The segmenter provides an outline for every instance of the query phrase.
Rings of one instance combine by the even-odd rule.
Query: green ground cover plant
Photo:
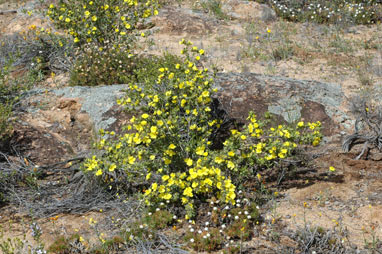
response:
[[[348,24],[346,23],[357,24],[369,24],[376,23],[382,19],[382,5],[380,1],[376,0],[339,0],[331,1],[313,0],[309,1],[291,0],[270,0],[268,1],[260,1],[268,4],[276,11],[277,15],[288,20],[302,22],[311,21],[319,23]]]

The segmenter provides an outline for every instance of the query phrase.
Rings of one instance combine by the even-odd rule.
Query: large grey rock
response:
[[[232,19],[236,19],[246,21],[261,20],[265,22],[272,21],[276,19],[276,15],[275,11],[268,6],[264,4],[260,4],[256,2],[252,1],[240,0],[228,0],[223,2],[222,6],[222,10],[226,15]]]
[[[307,80],[297,80],[283,77],[269,76],[252,73],[219,73],[215,80],[215,84],[219,91],[219,96],[224,106],[230,113],[234,117],[244,121],[247,116],[249,111],[253,111],[259,115],[268,112],[278,115],[281,120],[288,122],[295,122],[301,119],[308,121],[322,121],[324,128],[325,135],[330,135],[342,124],[347,122],[347,127],[351,127],[352,120],[340,107],[345,97],[340,85]]]

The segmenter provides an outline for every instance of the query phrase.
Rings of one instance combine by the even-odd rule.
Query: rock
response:
[[[276,19],[276,15],[275,11],[268,6],[264,4],[260,4],[256,2],[252,1],[238,0],[227,0],[222,5],[222,10],[226,15],[232,19],[236,19],[246,21],[261,20],[265,22],[272,21]]]
[[[204,13],[197,13],[183,8],[169,7],[164,7],[160,12],[158,16],[152,18],[151,21],[155,26],[160,29],[161,33],[166,33],[180,35],[184,35],[188,34],[193,35],[204,35],[213,32],[216,26],[218,21],[212,17],[209,16]]]
[[[282,77],[269,76],[252,73],[219,73],[215,79],[215,84],[219,91],[218,95],[224,107],[229,113],[233,117],[242,121],[245,121],[249,111],[254,111],[258,116],[262,116],[266,112],[270,112],[278,116],[278,122],[294,122],[300,119],[307,121],[321,121],[323,126],[323,131],[324,135],[332,136],[336,131],[344,119],[349,119],[349,116],[338,108],[345,97],[340,85],[336,84],[331,84],[314,81],[306,81],[298,80]]]
[[[86,152],[90,147],[94,133],[100,129],[113,130],[118,133],[129,118],[116,103],[117,98],[123,96],[126,85],[113,85],[109,86],[89,87],[68,87],[57,89],[33,89],[23,102],[27,112],[20,117],[15,137],[17,144],[25,148],[22,152],[38,165],[53,163],[69,158],[76,154]],[[344,97],[340,85],[330,84],[313,81],[304,81],[291,79],[283,77],[266,76],[253,73],[218,73],[215,79],[215,85],[219,90],[218,95],[219,99],[230,116],[241,121],[245,121],[249,111],[254,111],[259,116],[268,111],[278,115],[277,121],[281,123],[298,121],[301,117],[304,121],[321,121],[323,125],[323,133],[327,136],[332,136],[338,128],[339,122],[349,117],[338,108]]]

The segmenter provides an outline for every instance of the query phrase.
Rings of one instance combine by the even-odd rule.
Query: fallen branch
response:
[[[17,10],[6,10],[4,11],[0,11],[0,15],[3,15],[13,13],[17,13]]]

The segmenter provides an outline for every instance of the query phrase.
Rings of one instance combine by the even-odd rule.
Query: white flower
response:
[[[211,214],[211,212],[208,212],[207,215],[210,216]]]
[[[175,216],[174,214],[173,219],[176,220],[177,218],[176,214]]]
[[[247,215],[248,215],[248,211],[244,211],[244,214]]]
[[[209,224],[209,222],[205,222],[205,225],[208,226]]]
[[[201,234],[203,232],[200,230],[198,230],[198,233]]]
[[[194,229],[192,228],[191,227],[190,232],[194,232]]]
[[[208,227],[205,227],[204,230],[207,231],[209,230]]]
[[[221,226],[224,230],[226,227],[226,225],[224,224]]]
[[[195,241],[192,237],[190,240],[191,244],[192,243]]]
[[[216,211],[217,209],[217,207],[213,207],[213,210]]]
[[[238,220],[239,218],[239,216],[235,216],[235,218],[233,219]]]
[[[247,218],[250,219],[251,219],[251,215],[248,215]]]
[[[147,214],[150,216],[153,214],[150,212]]]
[[[142,229],[143,227],[143,225],[138,226]]]
[[[209,233],[205,236],[210,237],[210,233]]]

